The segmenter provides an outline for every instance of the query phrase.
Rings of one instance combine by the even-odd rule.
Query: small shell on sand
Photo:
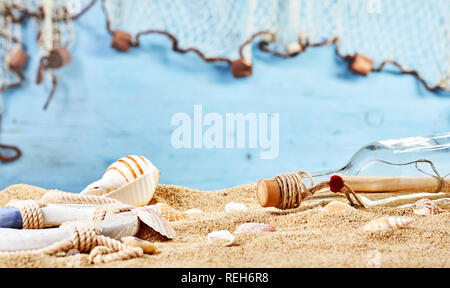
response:
[[[71,249],[66,252],[67,254],[67,256],[71,256],[80,254],[80,251],[76,249]]]
[[[56,253],[55,256],[58,257],[66,257],[67,255],[68,254],[64,251],[60,251]]]
[[[133,209],[132,212],[135,215],[144,223],[160,234],[170,239],[176,238],[176,233],[169,222],[158,212],[149,206],[145,206],[147,207],[142,207]]]
[[[170,222],[183,220],[187,218],[185,214],[171,207],[166,204],[161,203],[157,203],[156,205],[149,206],[159,212],[165,218]]]
[[[259,223],[245,223],[238,226],[233,234],[249,233],[268,232],[275,232],[275,228],[272,226],[267,224]]]
[[[204,213],[201,209],[195,208],[191,209],[190,209],[183,212],[184,214],[189,215],[196,214],[200,214]]]
[[[153,254],[156,252],[157,248],[152,244],[148,241],[132,236],[128,236],[126,237],[122,237],[121,240],[123,244],[134,247],[138,247],[142,248],[144,253],[149,254]]]
[[[445,212],[444,210],[439,207],[436,203],[426,197],[415,202],[413,210],[415,214],[420,215],[426,216],[433,215]]]
[[[329,203],[326,206],[321,209],[320,210],[324,212],[334,213],[335,212],[340,212],[355,209],[355,208],[344,202],[340,201],[333,201]]]
[[[396,217],[393,216],[389,217],[382,217],[372,221],[368,223],[362,227],[362,230],[368,232],[374,232],[387,231],[399,229],[404,227],[410,223],[414,221],[414,219],[407,217]]]
[[[225,230],[220,230],[222,231],[215,231],[208,234],[207,238],[209,243],[212,244],[216,244],[224,246],[229,246],[233,244],[235,240],[235,238],[229,231]]]
[[[232,202],[228,203],[227,203],[225,207],[226,212],[230,213],[235,212],[239,212],[246,211],[248,210],[245,204],[241,203],[237,203]]]

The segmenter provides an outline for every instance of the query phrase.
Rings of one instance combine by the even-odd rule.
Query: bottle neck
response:
[[[346,167],[344,167],[342,168],[316,172],[311,174],[315,184],[317,184],[324,181],[328,181],[332,175],[338,175],[342,176],[345,175],[346,169],[347,171]]]

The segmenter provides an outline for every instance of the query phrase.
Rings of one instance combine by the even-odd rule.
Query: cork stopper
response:
[[[131,42],[132,38],[130,34],[123,32],[119,30],[115,30],[113,34],[113,38],[112,47],[119,51],[126,52],[130,49],[132,43]]]
[[[274,178],[270,178],[272,179],[262,179],[258,181],[257,186],[257,197],[258,201],[262,207],[278,207],[280,199],[280,189],[277,182]]]
[[[48,67],[53,68],[60,68],[64,66],[69,64],[71,61],[71,55],[67,48],[63,47],[59,47],[50,51],[48,58]]]
[[[248,63],[243,59],[239,59],[234,61],[231,63],[231,70],[232,74],[235,78],[239,78],[248,77],[252,75],[252,65]]]
[[[366,76],[372,71],[373,67],[373,60],[361,54],[357,53],[356,53],[353,58],[351,62],[350,61],[349,69],[355,73],[361,75]]]

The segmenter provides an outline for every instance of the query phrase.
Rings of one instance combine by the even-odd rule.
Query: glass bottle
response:
[[[438,135],[413,137],[389,140],[384,140],[373,142],[363,147],[353,155],[346,165],[339,169],[317,172],[311,174],[315,184],[329,180],[332,175],[340,175],[358,195],[366,207],[379,206],[407,206],[424,197],[440,202],[445,207],[450,206],[450,133]],[[258,184],[258,198],[260,202],[273,203],[278,201],[268,201],[268,196],[260,197],[260,190],[263,190],[265,195],[270,195],[269,190],[275,190],[279,188],[271,178],[265,182],[262,189]],[[327,191],[320,191],[309,198],[317,200],[343,196]],[[309,183],[307,177],[302,176],[305,183]]]

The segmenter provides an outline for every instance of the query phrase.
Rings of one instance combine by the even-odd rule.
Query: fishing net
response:
[[[12,17],[8,17],[5,10],[6,10],[5,2],[0,2],[0,10],[2,17],[0,17],[0,60],[2,64],[0,68],[0,91],[3,91],[9,88],[18,86],[25,80],[21,70],[25,64],[26,58],[23,58],[25,54],[22,54],[22,59],[18,59],[23,51],[21,39],[21,28],[20,24],[14,23]],[[0,108],[2,107],[0,100]]]
[[[302,53],[310,47],[333,45],[338,57],[349,63],[349,68],[357,74],[368,75],[373,72],[380,72],[389,67],[414,76],[430,91],[450,90],[450,0],[419,1],[401,0],[326,0],[322,1],[306,0],[218,0],[214,1],[202,0],[101,0],[107,21],[107,29],[113,36],[112,47],[125,52],[133,46],[139,46],[141,37],[152,34],[163,35],[171,40],[173,50],[180,53],[195,53],[207,62],[228,62],[234,77],[246,77],[252,75],[254,43],[263,51],[285,58],[292,57]],[[9,88],[17,87],[25,81],[22,71],[28,58],[21,40],[21,24],[28,19],[34,19],[38,28],[37,39],[40,50],[37,83],[51,80],[52,88],[44,108],[47,108],[55,92],[58,80],[54,70],[70,64],[70,48],[75,35],[73,22],[90,9],[98,0],[0,0],[0,93]],[[0,125],[3,106],[0,97]]]
[[[20,86],[25,79],[22,70],[25,65],[27,58],[27,54],[22,50],[21,33],[21,28],[19,24],[15,23],[12,18],[6,12],[5,2],[0,2],[0,12],[2,17],[0,17],[0,59],[1,63],[0,70],[0,133],[2,128],[2,122],[4,109],[3,102],[3,92],[7,89]],[[15,146],[3,144],[0,140],[0,162],[10,162],[18,159],[21,155],[21,151]]]
[[[349,63],[351,70],[359,74],[367,75],[371,72],[379,72],[390,66],[406,74],[416,76],[428,90],[450,90],[450,22],[450,1],[444,0],[424,1],[396,0],[328,0],[323,1],[305,0],[270,0],[262,1],[220,0],[216,1],[200,0],[191,1],[175,0],[170,1],[158,0],[104,0],[103,4],[107,19],[107,27],[114,36],[113,47],[125,51],[132,46],[138,46],[140,36],[151,34],[164,34],[172,40],[174,50],[181,53],[194,52],[206,61],[213,62],[221,61],[230,63],[233,75],[239,77],[251,75],[252,56],[251,43],[255,40],[263,51],[270,52],[281,57],[292,57],[304,51],[309,47],[328,45],[335,45],[337,55]]]
[[[0,93],[7,89],[19,86],[26,80],[22,72],[28,58],[21,40],[21,24],[28,18],[34,19],[38,28],[37,39],[40,50],[40,63],[37,78],[37,83],[44,82],[44,75],[48,75],[52,81],[52,88],[48,100],[43,108],[47,108],[54,94],[57,83],[57,78],[53,71],[70,63],[70,54],[69,50],[73,37],[73,20],[84,14],[97,0],[0,0],[0,58],[2,62],[0,70]],[[21,157],[21,150],[15,146],[0,144],[0,162],[11,162]],[[0,130],[3,110],[2,94],[0,94]]]
[[[3,14],[8,16],[14,23],[21,23],[28,18],[33,18],[37,24],[38,31],[38,35],[37,39],[40,50],[40,63],[37,78],[37,83],[40,84],[47,78],[51,79],[52,83],[52,88],[44,109],[47,108],[54,94],[57,83],[57,78],[53,70],[63,67],[70,63],[71,59],[69,50],[74,36],[73,21],[86,12],[97,0],[4,0],[6,9]]]
[[[69,51],[69,47],[72,42],[73,34],[73,25],[70,13],[67,7],[71,1],[63,0],[56,1],[52,0],[42,0],[42,3],[36,3],[38,7],[42,7],[43,14],[40,20],[40,28],[38,42],[41,52],[41,58],[38,72],[37,83],[42,83],[45,74],[52,79],[52,89],[44,108],[45,110],[50,103],[54,94],[58,79],[52,70],[60,68],[69,64],[71,60],[71,56]]]

